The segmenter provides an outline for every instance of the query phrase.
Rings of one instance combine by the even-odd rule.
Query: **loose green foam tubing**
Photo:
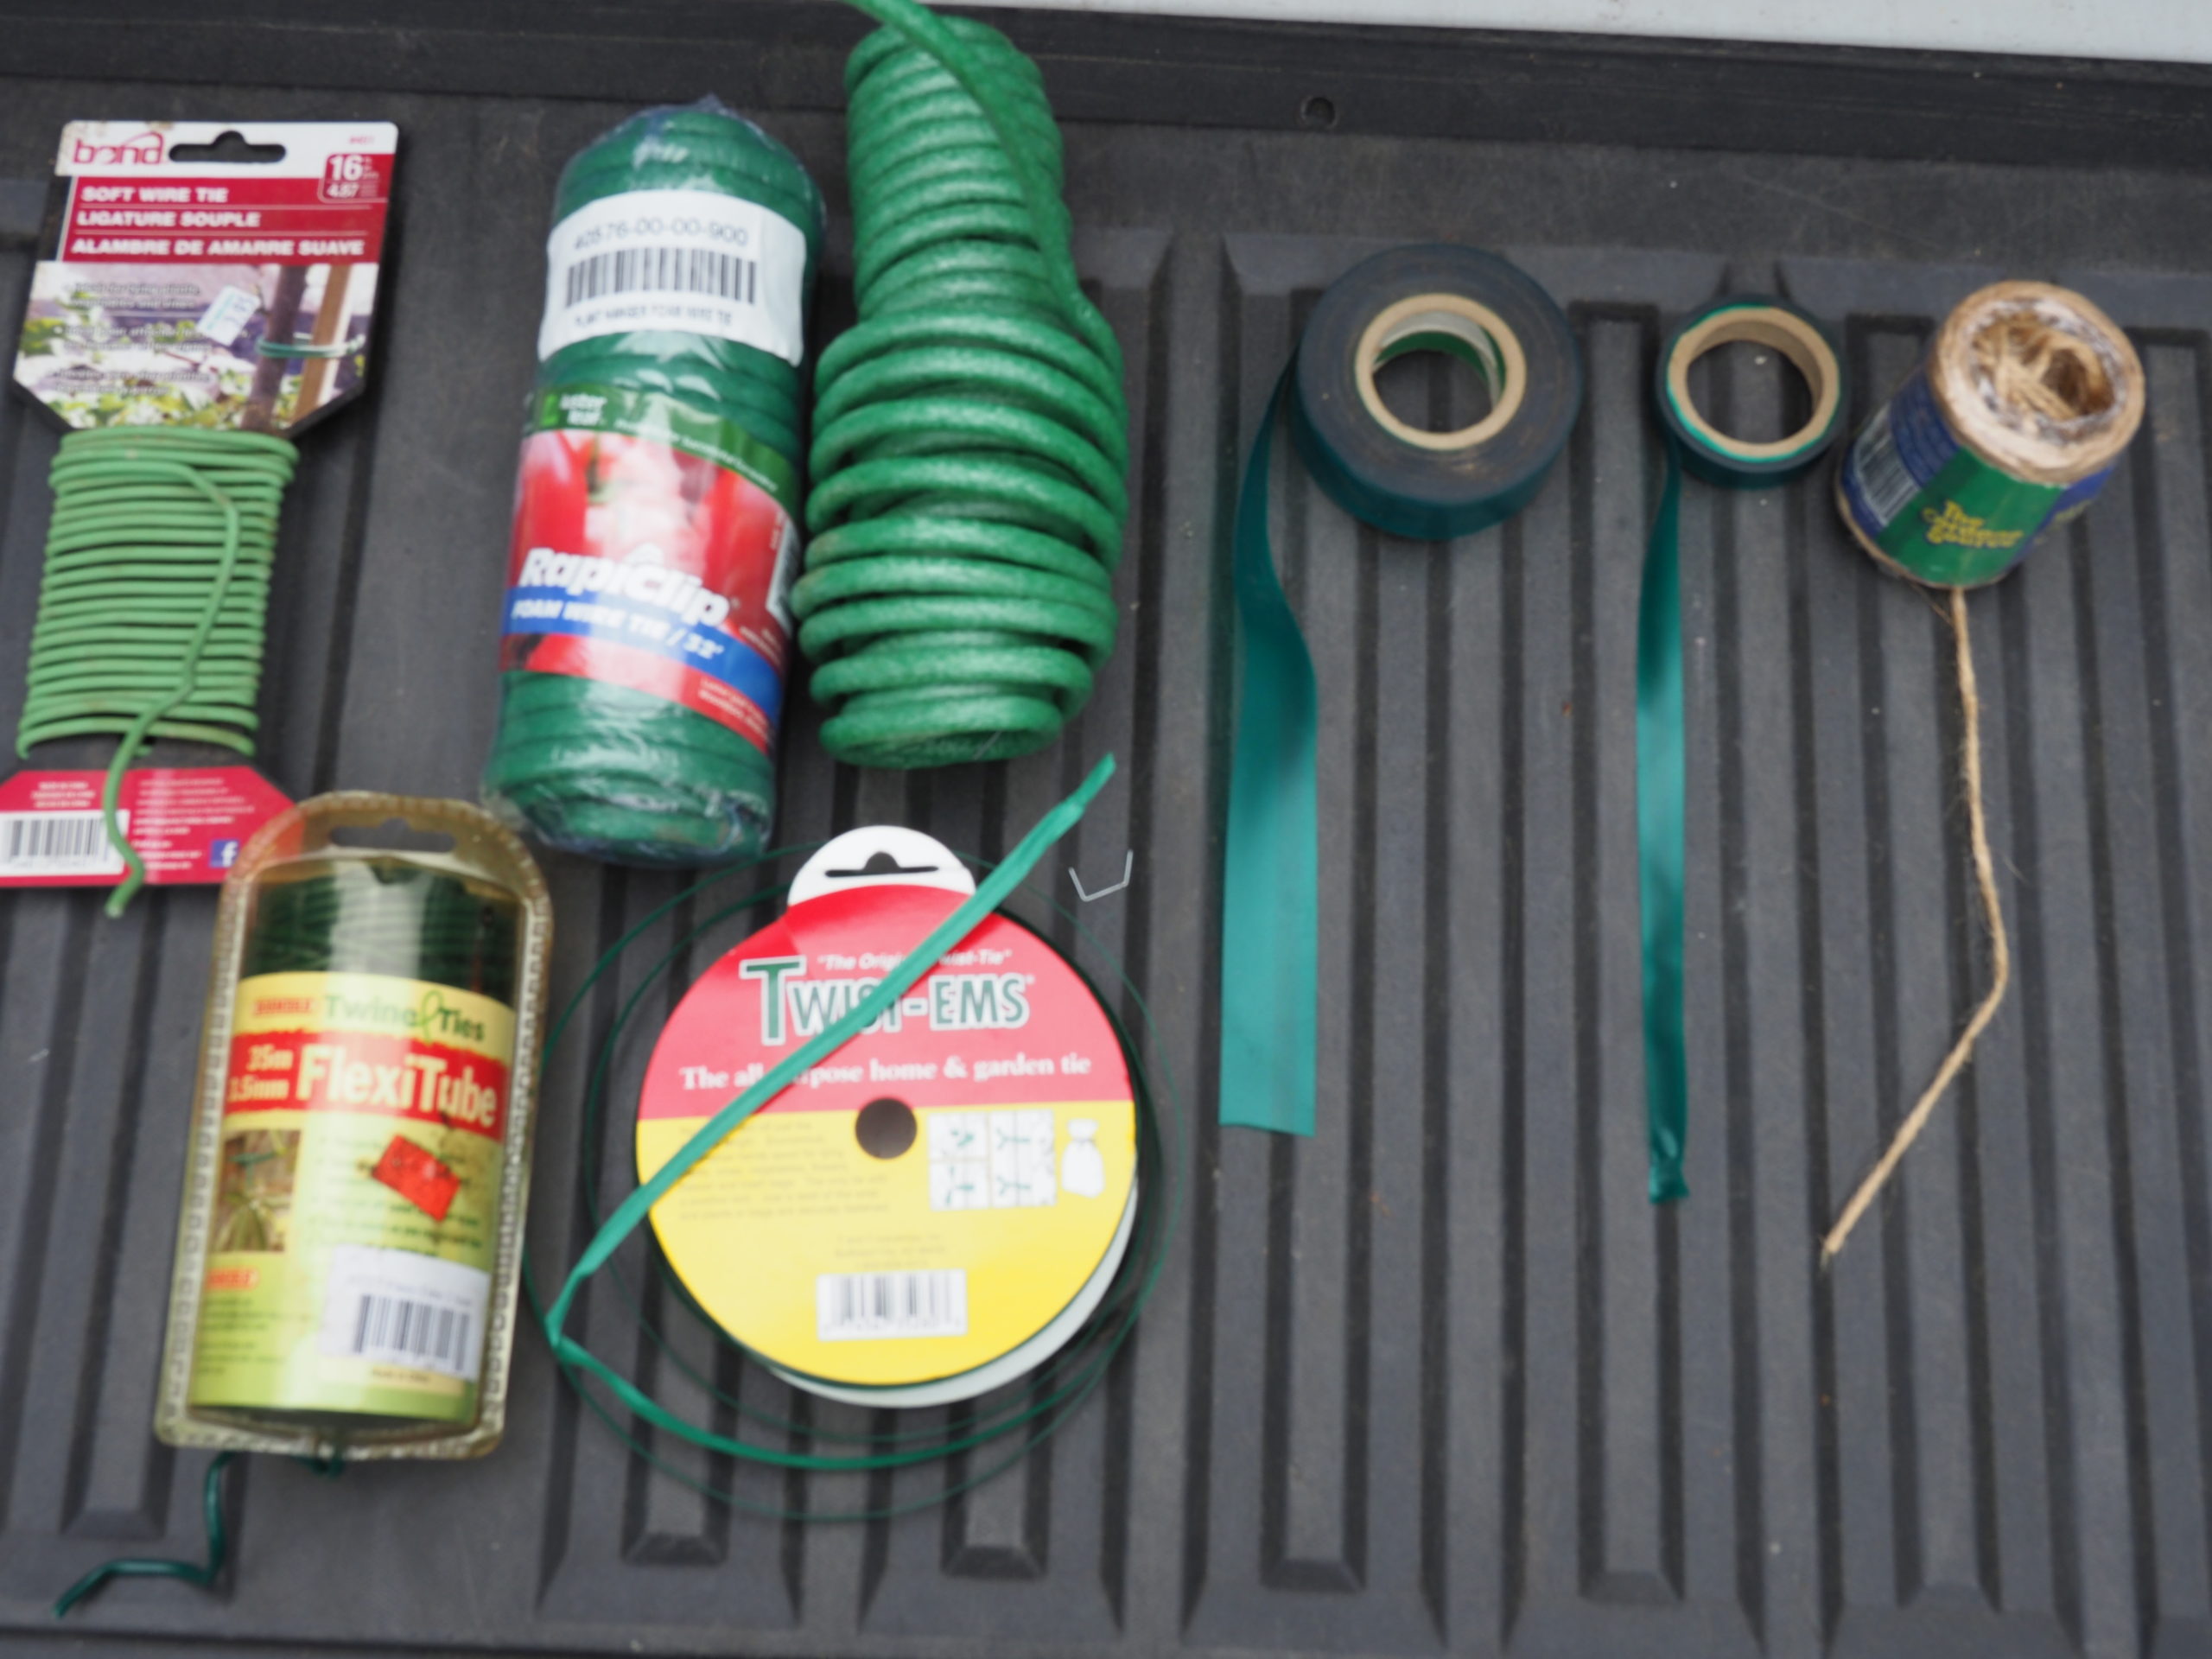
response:
[[[149,739],[194,740],[253,753],[266,603],[283,496],[297,461],[293,445],[270,435],[188,428],[113,427],[74,432],[62,438],[50,474],[54,500],[16,747],[22,756],[40,742],[90,735],[119,736],[102,798],[108,833],[129,873],[107,905],[117,914],[145,880],[143,863],[125,840],[116,811],[122,775]]]
[[[1127,419],[1121,354],[1109,324],[1081,291],[1061,188],[1061,145],[1037,67],[995,29],[899,0],[854,0],[887,27],[864,40],[847,61],[848,139],[859,323],[824,351],[817,369],[806,570],[791,597],[815,696],[830,709],[821,741],[839,759],[866,766],[921,767],[1013,756],[1048,744],[1084,702],[1115,640],[1117,610],[1110,590],[1127,515]]]

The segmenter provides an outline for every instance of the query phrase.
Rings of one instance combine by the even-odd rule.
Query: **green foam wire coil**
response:
[[[791,594],[802,650],[817,664],[810,690],[830,709],[821,738],[833,755],[855,764],[914,768],[1012,756],[1044,746],[1083,705],[1115,640],[1117,609],[1110,590],[1127,515],[1127,417],[1119,346],[1077,278],[1061,187],[1061,143],[1036,66],[994,29],[965,19],[938,17],[907,0],[856,0],[888,27],[863,40],[846,65],[858,323],[823,353],[817,372],[806,572]]]
[[[709,717],[648,692],[575,676],[513,669],[503,676],[501,717],[484,781],[486,798],[501,814],[550,845],[622,863],[681,867],[711,863],[756,851],[774,813],[774,761],[743,736]],[[556,194],[556,222],[598,200],[632,192],[691,189],[758,202],[799,227],[806,245],[804,291],[810,294],[823,220],[819,193],[795,156],[761,130],[710,99],[696,105],[651,110],[628,119],[579,153],[563,170]],[[598,335],[564,346],[539,365],[539,391],[588,385],[656,393],[741,427],[797,467],[803,458],[802,378],[796,365],[753,346],[705,334],[655,330]]]

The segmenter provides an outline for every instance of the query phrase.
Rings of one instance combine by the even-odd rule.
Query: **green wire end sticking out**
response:
[[[204,1565],[174,1560],[128,1558],[108,1561],[87,1573],[59,1596],[51,1611],[58,1620],[115,1577],[153,1577],[175,1579],[204,1588],[211,1588],[225,1567],[229,1544],[223,1513],[223,1472],[238,1454],[224,1451],[210,1462],[203,1485],[203,1508],[207,1542],[207,1556]]]

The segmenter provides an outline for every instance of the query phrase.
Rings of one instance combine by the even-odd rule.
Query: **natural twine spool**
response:
[[[1930,349],[1926,374],[1937,409],[1958,440],[1986,463],[2024,482],[2064,487],[2112,467],[2139,427],[2145,399],[2143,368],[2127,338],[2098,307],[2071,291],[2039,283],[2006,281],[1971,294],[1945,321]],[[1992,941],[1991,984],[1931,1080],[1896,1130],[1885,1152],[1856,1188],[1821,1243],[1821,1266],[1833,1261],[1917,1138],[1998,1010],[2010,985],[2010,950],[1987,839],[1982,781],[1979,701],[1963,587],[1948,589],[1963,723],[1963,769],[1976,883]],[[1918,580],[1878,546],[1856,523],[1844,500],[1839,471],[1838,505],[1854,539],[1887,571],[1909,580]]]

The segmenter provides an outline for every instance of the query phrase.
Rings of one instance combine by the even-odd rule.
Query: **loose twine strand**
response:
[[[1980,708],[1968,628],[1965,588],[1951,589],[1950,617],[1955,636],[1956,670],[1963,715],[1963,760],[1973,857],[1985,918],[1993,940],[1993,975],[1990,988],[1935,1076],[1896,1132],[1881,1159],[1863,1179],[1821,1243],[1821,1266],[1825,1269],[1842,1249],[1856,1224],[1878,1197],[1927,1123],[1945,1092],[1969,1060],[1977,1042],[2006,995],[2011,970],[2010,952],[1986,832],[1980,726]]]

